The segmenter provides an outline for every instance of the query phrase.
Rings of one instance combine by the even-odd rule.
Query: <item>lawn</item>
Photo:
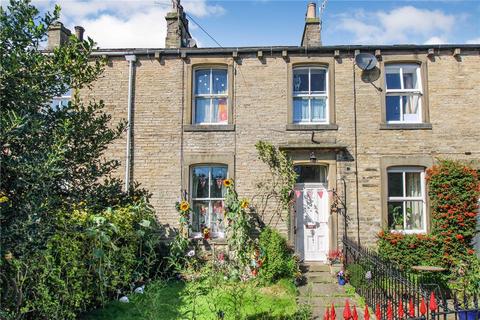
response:
[[[147,286],[144,294],[138,294],[132,293],[129,297],[130,303],[113,302],[102,308],[85,315],[80,319],[89,320],[165,319],[218,319],[218,312],[224,312],[224,319],[284,319],[299,312],[296,301],[297,290],[291,281],[281,280],[277,283],[269,286],[260,286],[256,281],[240,282],[223,282],[214,286],[206,281],[198,281],[184,282],[176,281],[166,282],[156,281]]]

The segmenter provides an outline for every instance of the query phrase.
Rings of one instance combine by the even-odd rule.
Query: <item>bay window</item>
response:
[[[196,124],[228,124],[228,72],[226,68],[203,68],[194,70],[194,82],[193,123]]]
[[[295,67],[293,71],[293,123],[300,124],[328,123],[328,69],[325,67]]]
[[[392,230],[396,230],[408,233],[421,232],[426,232],[426,211],[425,188],[425,182],[424,169],[416,167],[396,167],[388,169],[388,227]]]
[[[416,64],[390,64],[385,66],[385,84],[386,92],[385,96],[386,118],[387,123],[419,123],[423,121],[422,116],[422,87],[420,69],[420,65]]]
[[[193,213],[191,219],[191,225],[193,236],[200,236],[205,228],[210,229],[210,234],[214,237],[223,237],[225,232],[224,219],[224,205],[225,189],[223,182],[227,177],[227,166],[223,165],[196,165],[191,167],[191,191],[192,209]]]

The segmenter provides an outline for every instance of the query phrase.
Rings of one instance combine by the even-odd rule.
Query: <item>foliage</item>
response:
[[[291,160],[286,153],[280,150],[268,142],[262,141],[258,141],[255,146],[257,150],[259,159],[268,166],[270,173],[268,178],[263,178],[257,184],[258,194],[252,200],[255,204],[255,208],[260,217],[260,224],[265,223],[265,214],[267,211],[275,213],[266,225],[270,225],[275,216],[283,220],[282,211],[289,211],[292,199],[292,193],[296,181],[297,175],[295,171]]]
[[[86,320],[96,320],[107,319],[111,320],[138,319],[217,319],[220,312],[224,315],[224,319],[299,319],[310,319],[302,316],[309,312],[304,308],[298,308],[296,302],[296,288],[290,281],[282,281],[266,287],[260,287],[255,281],[239,282],[224,281],[217,277],[208,276],[195,282],[182,282],[178,281],[164,282],[157,281],[147,286],[144,295],[134,294],[130,295],[130,303],[124,304],[117,302],[110,303],[106,308],[93,312],[85,316]]]
[[[471,298],[475,294],[480,294],[480,259],[473,255],[468,255],[459,260],[455,261],[455,267],[453,271],[452,281],[450,283],[450,288],[458,292],[462,292]]]
[[[365,277],[366,271],[363,265],[361,264],[349,264],[346,269],[347,277],[349,282],[353,287],[360,288],[365,285]]]
[[[43,319],[75,319],[77,314],[95,306],[104,304],[108,299],[116,298],[119,293],[130,291],[132,285],[142,283],[153,276],[158,271],[158,227],[151,208],[142,200],[136,204],[97,212],[83,208],[76,209],[73,213],[58,213],[55,223],[56,231],[48,240],[45,248],[30,256],[28,261],[20,259],[11,254],[4,263],[3,267],[7,275],[14,274],[14,279],[5,279],[4,285],[8,288],[14,288],[5,292],[2,303],[3,308],[28,318]]]
[[[281,278],[294,279],[299,275],[299,269],[298,262],[295,257],[291,248],[290,249],[285,238],[281,236],[279,232],[267,226],[261,233],[259,239],[259,244],[260,250],[264,252],[264,257],[263,264],[259,271],[259,278],[268,283],[274,282]]]
[[[480,181],[477,171],[458,162],[453,161],[443,160],[439,164],[427,170],[427,179],[429,187],[429,195],[431,200],[432,222],[432,233],[438,238],[439,242],[442,246],[443,256],[447,264],[452,264],[456,259],[473,254],[472,241],[476,233],[477,214],[478,206],[477,202],[480,196]]]

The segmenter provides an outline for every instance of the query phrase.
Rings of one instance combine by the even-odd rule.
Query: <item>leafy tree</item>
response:
[[[110,173],[119,165],[118,161],[101,159],[108,144],[121,134],[126,124],[122,123],[113,128],[109,126],[110,116],[104,113],[102,101],[85,103],[80,99],[79,90],[86,88],[101,74],[104,64],[101,60],[93,60],[90,56],[94,43],[91,39],[80,41],[74,37],[65,45],[48,52],[41,50],[41,44],[45,41],[48,29],[58,19],[60,10],[58,5],[53,12],[40,17],[37,9],[26,0],[21,1],[11,0],[7,9],[0,8],[0,53],[1,57],[0,76],[0,95],[1,115],[0,142],[2,147],[0,172],[1,176],[0,191],[3,197],[1,212],[2,234],[2,250],[15,253],[42,243],[41,237],[48,235],[48,219],[52,211],[60,208],[67,209],[73,204],[84,201],[93,206],[113,200],[108,198],[113,192],[122,190],[119,181],[108,179]],[[71,87],[74,93],[72,100],[67,106],[56,110],[50,106],[51,98],[65,94]],[[19,243],[25,244],[25,248],[18,248]]]

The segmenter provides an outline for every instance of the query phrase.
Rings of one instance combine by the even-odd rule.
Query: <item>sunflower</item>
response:
[[[184,200],[184,202],[183,200],[180,204],[180,210],[186,212],[184,211],[188,211],[190,208],[190,206],[188,202]]]
[[[249,204],[249,201],[247,199],[243,199],[240,204],[241,208],[244,209],[248,208]]]
[[[233,185],[233,181],[230,179],[225,179],[223,182],[223,183],[225,187],[229,187]]]

